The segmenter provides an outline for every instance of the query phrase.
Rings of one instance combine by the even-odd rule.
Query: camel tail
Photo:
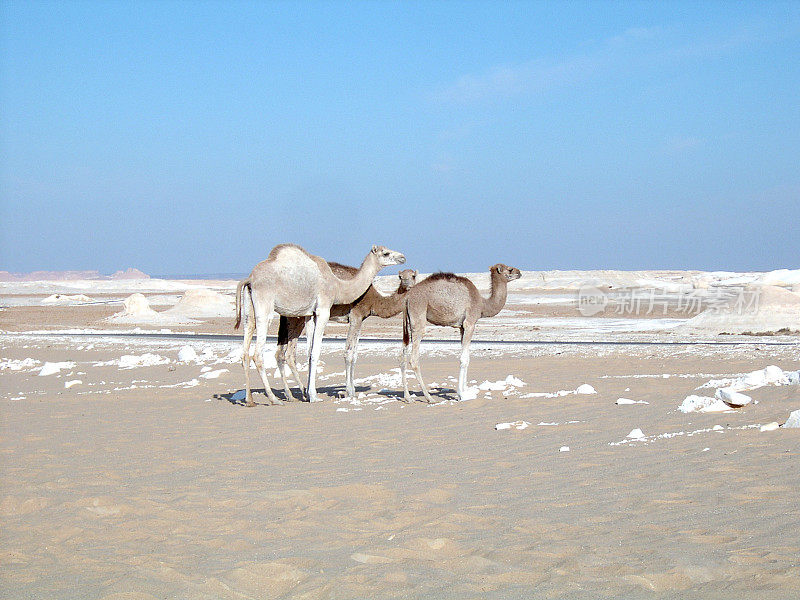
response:
[[[407,346],[410,342],[410,321],[408,305],[406,302],[403,309],[403,344]]]
[[[287,317],[281,315],[279,321],[278,336],[278,346],[284,346],[288,344],[289,340],[289,330],[288,321]]]
[[[249,293],[251,281],[249,277],[248,278],[238,283],[235,297],[236,301],[236,315],[234,325],[234,329],[238,329],[242,320],[242,313],[244,309],[243,292],[245,287],[248,288]]]

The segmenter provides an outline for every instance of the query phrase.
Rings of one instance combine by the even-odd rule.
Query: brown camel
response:
[[[507,298],[507,283],[521,277],[519,269],[500,264],[490,267],[491,293],[488,298],[482,297],[475,285],[468,279],[451,273],[436,273],[412,287],[406,294],[403,325],[403,353],[401,368],[405,402],[411,399],[406,376],[406,369],[410,354],[411,365],[425,398],[430,404],[434,401],[423,382],[419,362],[419,347],[428,322],[435,325],[460,328],[462,346],[457,394],[459,400],[463,400],[466,391],[469,360],[469,346],[478,318],[496,316],[502,310]]]
[[[349,279],[338,279],[324,259],[310,254],[299,246],[292,244],[281,244],[272,249],[267,259],[256,265],[248,278],[238,284],[236,296],[237,311],[234,329],[240,325],[243,307],[252,305],[254,318],[248,319],[244,335],[243,362],[246,378],[246,398],[248,407],[253,405],[250,383],[250,358],[249,347],[254,329],[256,333],[256,344],[253,358],[265,387],[265,391],[272,404],[281,404],[271,389],[262,357],[268,329],[273,310],[283,317],[312,317],[312,329],[309,336],[308,402],[317,402],[315,378],[324,330],[333,305],[353,302],[367,291],[378,271],[385,266],[406,262],[404,255],[381,246],[373,246],[354,276]],[[250,303],[245,303],[243,295],[249,291]]]
[[[406,292],[414,285],[418,271],[406,269],[398,273],[400,282],[396,291],[387,297],[382,295],[371,285],[362,297],[349,304],[334,305],[331,309],[330,317],[348,317],[349,324],[345,353],[346,379],[346,392],[349,397],[355,397],[354,369],[357,358],[357,350],[360,331],[364,320],[371,316],[377,316],[381,318],[390,318],[402,312]],[[298,383],[302,395],[304,391],[296,366],[296,352],[297,342],[307,321],[307,317],[294,318],[281,316],[278,335],[278,347],[276,351],[276,358],[278,369],[281,374],[287,399],[293,397],[286,378],[286,366],[288,366],[294,378]],[[353,277],[357,271],[354,267],[328,262],[335,275],[341,279],[348,279]]]

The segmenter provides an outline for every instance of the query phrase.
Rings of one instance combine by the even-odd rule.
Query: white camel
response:
[[[354,372],[357,359],[359,335],[364,320],[372,316],[387,319],[399,314],[403,309],[406,292],[415,284],[418,271],[405,269],[398,272],[399,286],[395,292],[387,296],[380,294],[372,284],[364,294],[351,303],[334,305],[331,309],[330,317],[347,317],[349,325],[345,349],[346,393],[348,397],[355,397]],[[309,317],[292,318],[281,316],[278,333],[278,345],[275,356],[278,368],[282,378],[286,398],[290,400],[293,396],[288,384],[286,373],[287,365],[299,385],[301,396],[305,393],[296,366],[296,354],[297,342]],[[349,279],[355,276],[358,270],[353,267],[333,262],[328,263],[336,276],[342,279]]]
[[[251,303],[244,300],[244,293],[248,291],[253,309],[253,318],[247,320],[244,336],[243,359],[246,382],[246,401],[248,406],[254,406],[250,384],[250,341],[255,330],[256,340],[253,358],[265,387],[265,392],[271,404],[283,404],[272,391],[263,361],[263,353],[268,329],[273,311],[285,317],[310,317],[309,346],[309,368],[307,392],[308,402],[318,401],[315,380],[324,331],[333,304],[349,304],[365,293],[379,270],[385,266],[405,263],[405,256],[382,246],[373,246],[352,279],[338,279],[324,259],[310,254],[299,246],[292,244],[281,244],[272,249],[266,260],[256,265],[249,276],[237,285],[235,329],[241,322],[243,309]]]

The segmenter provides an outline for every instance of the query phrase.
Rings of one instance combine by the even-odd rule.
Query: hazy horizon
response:
[[[499,261],[527,270],[652,269],[759,271],[800,267],[800,102],[800,4],[793,2],[572,2],[264,3],[4,2],[0,9],[0,271],[95,270],[107,273],[133,266],[149,274],[246,273],[278,243],[293,242],[329,260],[357,265],[374,243],[400,250],[419,271],[478,272]]]

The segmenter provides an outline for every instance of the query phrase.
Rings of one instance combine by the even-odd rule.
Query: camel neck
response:
[[[358,271],[355,274],[352,279],[343,280],[338,278],[338,285],[336,294],[334,300],[334,304],[348,304],[353,302],[365,293],[373,281],[375,276],[380,268],[377,259],[371,251],[364,260]]]
[[[405,295],[409,288],[405,284],[401,283],[395,292],[388,296],[383,296],[376,292],[377,297],[371,310],[373,315],[383,318],[390,318],[400,313],[403,307]]]
[[[491,272],[491,293],[489,297],[484,299],[481,313],[481,317],[492,317],[496,315],[501,311],[505,304],[507,299],[507,280],[501,275],[493,271]]]

